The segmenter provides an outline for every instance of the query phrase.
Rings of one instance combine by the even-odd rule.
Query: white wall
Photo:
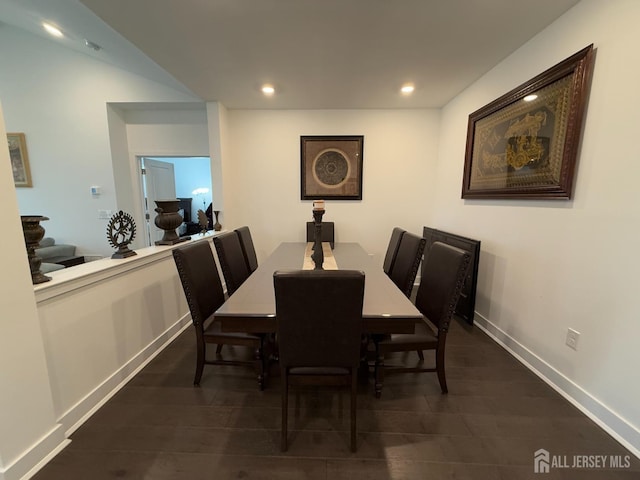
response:
[[[433,190],[435,185],[434,167],[437,154],[439,111],[435,110],[314,110],[264,111],[230,110],[226,112],[229,141],[223,156],[224,192],[223,227],[232,229],[245,224],[250,226],[259,259],[269,255],[281,241],[303,241],[305,237],[305,222],[312,220],[312,202],[300,200],[300,135],[364,135],[363,172],[363,201],[327,201],[324,220],[336,222],[336,241],[360,242],[369,253],[378,255],[380,263],[388,243],[392,228],[398,225],[415,232],[421,232],[424,219],[431,216]]]
[[[18,479],[40,460],[64,444],[64,430],[55,420],[51,393],[49,388],[48,371],[43,350],[43,341],[36,311],[29,267],[20,219],[17,213],[18,208],[7,149],[0,149],[0,201],[4,207],[0,215],[3,227],[2,255],[3,279],[0,294],[0,383],[2,390],[0,398],[0,480]],[[0,107],[0,138],[4,138],[6,133],[2,112]]]
[[[19,207],[22,214],[44,214],[52,219],[44,224],[48,236],[54,236],[59,243],[71,243],[77,245],[80,253],[100,253],[106,256],[112,252],[105,234],[106,220],[98,220],[97,209],[115,210],[118,206],[115,193],[106,105],[111,102],[193,102],[199,99],[119,69],[45,39],[4,24],[0,30],[0,64],[4,65],[0,79],[0,92],[8,131],[25,132],[34,188],[17,189]],[[99,198],[92,198],[88,188],[93,185],[101,186],[103,193]],[[207,155],[206,151],[197,154]]]
[[[89,415],[116,391],[186,325],[190,322],[185,297],[177,274],[170,247],[162,246],[136,250],[138,255],[122,259],[107,258],[80,265],[75,269],[66,269],[50,273],[52,281],[35,287],[35,295],[48,373],[55,418],[69,434]]]
[[[477,306],[478,321],[603,422],[637,454],[640,450],[640,385],[638,379],[640,324],[636,307],[640,260],[634,249],[640,244],[640,205],[637,194],[640,171],[637,148],[640,69],[638,62],[640,4],[637,0],[583,1],[463,92],[443,110],[434,208],[430,223],[437,228],[467,235],[482,240]],[[472,112],[591,43],[595,43],[596,57],[573,201],[464,201],[460,199],[468,115]],[[568,327],[581,332],[577,352],[564,345]]]

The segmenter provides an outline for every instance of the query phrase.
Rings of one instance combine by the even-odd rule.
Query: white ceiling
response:
[[[190,91],[205,101],[218,101],[230,108],[297,108],[312,109],[357,108],[412,108],[441,107],[486,72],[569,9],[580,0],[0,0],[0,20],[43,36],[40,21],[47,20],[58,25],[66,34],[63,44],[133,72],[183,90]],[[262,83],[273,83],[277,93],[269,99],[260,92]],[[415,83],[415,92],[406,98],[398,90],[404,82]],[[97,53],[84,46],[84,38],[103,46]]]

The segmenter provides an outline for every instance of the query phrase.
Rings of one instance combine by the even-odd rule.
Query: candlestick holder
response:
[[[322,218],[325,212],[325,209],[313,209],[314,227],[314,239],[313,252],[311,257],[314,262],[315,266],[314,270],[322,270],[323,260],[324,262],[324,257],[322,245]]]

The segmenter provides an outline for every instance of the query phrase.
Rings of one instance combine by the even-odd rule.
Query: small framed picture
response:
[[[362,200],[363,135],[356,136],[301,136],[301,200],[323,199]]]
[[[7,137],[10,157],[14,180],[15,187],[32,187],[32,183],[27,151],[25,135],[24,133],[7,133]]]

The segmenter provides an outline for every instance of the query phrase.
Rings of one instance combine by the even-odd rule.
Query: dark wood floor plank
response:
[[[285,458],[281,457],[234,456],[210,454],[116,452],[106,455],[101,452],[81,452],[75,451],[70,453],[63,452],[45,469],[37,474],[34,480],[103,480],[124,479],[139,480],[143,479],[156,480],[210,480],[241,479],[246,478],[254,480],[327,480],[326,460]]]
[[[109,425],[114,427],[138,425],[155,426],[182,426],[205,427],[217,427],[221,428],[226,426],[233,409],[229,407],[214,407],[207,405],[143,404],[133,403],[124,408],[120,404],[108,403],[91,418],[91,425]]]
[[[334,480],[377,480],[400,479],[427,479],[456,480],[501,480],[499,469],[495,466],[455,464],[388,459],[389,460],[328,460],[327,465],[328,478]]]

